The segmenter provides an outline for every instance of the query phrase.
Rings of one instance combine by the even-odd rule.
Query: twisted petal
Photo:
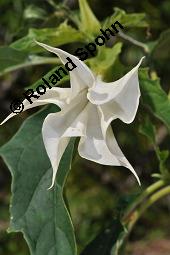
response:
[[[46,104],[51,103],[55,104],[61,108],[63,108],[66,103],[68,97],[71,92],[69,88],[59,88],[54,87],[50,89],[47,89],[45,94],[40,96],[38,99],[34,98],[31,98],[31,99],[33,103],[31,105],[30,102],[27,100],[25,100],[23,101],[24,109],[23,111],[27,110],[31,108],[33,108],[37,106],[45,105]],[[4,124],[5,122],[16,115],[15,113],[11,113],[0,125]],[[40,94],[34,93],[35,95],[39,95]]]
[[[53,175],[51,188],[54,184],[55,179],[59,164],[62,156],[68,144],[71,137],[83,136],[85,134],[87,118],[87,113],[86,109],[87,105],[87,100],[84,93],[80,93],[74,100],[74,101],[59,112],[50,114],[45,119],[42,130],[43,138],[46,150],[51,162],[53,170]]]
[[[93,86],[94,82],[94,78],[95,79],[91,71],[85,63],[84,63],[76,57],[58,48],[55,48],[39,42],[37,42],[39,45],[43,47],[47,50],[51,52],[56,54],[60,59],[63,64],[65,64],[69,61],[65,58],[69,57],[77,67],[71,71],[70,72],[70,80],[72,92],[72,98],[77,95],[80,91],[86,88]]]
[[[99,105],[103,113],[105,120],[109,125],[113,119],[119,118],[121,120],[126,123],[130,123],[134,120],[137,110],[139,103],[140,91],[138,77],[138,69],[143,59],[143,57],[138,64],[133,69],[120,79],[114,82],[108,83],[103,82],[100,80],[97,81],[94,86],[90,89],[87,98],[94,104]]]
[[[82,137],[81,138],[79,144],[78,149],[80,156],[89,160],[96,162],[100,164],[109,165],[119,166],[123,166],[129,169],[135,176],[139,184],[140,184],[139,178],[138,177],[135,171],[123,154],[117,143],[112,131],[111,126],[109,126],[106,130],[104,121],[102,115],[102,114],[96,105],[88,104],[88,117],[87,121],[86,134]]]

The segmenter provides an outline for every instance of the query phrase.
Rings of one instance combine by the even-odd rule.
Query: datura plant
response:
[[[111,124],[112,120],[119,119],[126,123],[130,123],[133,121],[136,114],[139,103],[140,92],[138,78],[138,69],[141,63],[142,59],[140,60],[139,64],[128,73],[120,79],[114,82],[108,83],[103,82],[100,77],[95,75],[85,64],[76,57],[62,50],[40,43],[39,45],[59,56],[63,64],[67,64],[67,58],[70,57],[77,67],[70,72],[70,88],[52,88],[47,90],[45,94],[38,99],[34,99],[33,105],[26,100],[23,102],[24,106],[24,110],[37,106],[50,103],[55,104],[61,108],[60,112],[50,114],[45,118],[42,129],[42,135],[46,150],[51,162],[53,170],[52,186],[53,186],[61,158],[69,142],[71,137],[81,137],[78,148],[78,151],[81,157],[91,160],[100,164],[108,165],[123,166],[129,168],[140,184],[138,176],[123,154],[118,145],[112,131]],[[15,115],[15,112],[6,118],[9,119]]]
[[[140,42],[128,35],[128,31],[132,28],[148,28],[149,24],[143,13],[129,13],[115,7],[113,15],[100,22],[93,13],[86,0],[79,0],[79,12],[70,11],[65,5],[58,5],[51,1],[47,1],[54,9],[54,15],[47,17],[41,28],[30,28],[27,35],[0,49],[0,54],[10,55],[11,61],[3,63],[4,57],[0,58],[0,75],[30,66],[51,64],[59,67],[66,64],[69,58],[75,66],[58,84],[46,89],[45,93],[35,93],[31,104],[26,98],[23,102],[24,111],[39,106],[45,106],[24,121],[17,133],[7,142],[0,147],[0,154],[10,170],[12,177],[12,196],[10,208],[10,221],[9,232],[22,232],[29,247],[30,255],[78,255],[117,255],[124,254],[125,244],[137,221],[149,207],[159,199],[170,193],[170,175],[168,167],[169,151],[160,149],[156,133],[158,127],[162,125],[168,134],[170,127],[170,105],[169,98],[162,88],[156,72],[146,67],[142,69],[141,65],[145,56],[145,66],[155,54],[160,46],[159,42],[145,43]],[[128,168],[135,176],[139,185],[135,182],[138,193],[124,205],[108,220],[109,224],[100,224],[108,227],[99,234],[95,231],[96,237],[92,234],[89,239],[86,247],[77,245],[75,232],[72,221],[73,211],[69,208],[71,199],[67,200],[67,192],[65,195],[66,180],[74,162],[77,168],[77,151],[81,158],[89,160],[88,165],[92,165],[92,161],[96,163],[96,169],[101,166],[105,170],[108,166],[117,166]],[[151,176],[159,179],[144,190],[142,174],[135,165],[131,165],[122,152],[124,144],[120,142],[122,149],[120,149],[112,129],[118,119],[126,124],[135,123],[131,128],[135,140],[145,138],[153,149],[158,161],[158,171]],[[87,45],[95,41],[96,36],[116,22],[120,22],[125,29],[111,38],[103,45],[97,48],[95,52],[85,61],[69,53],[79,45],[87,50]],[[123,48],[127,41],[134,49],[138,47],[140,51],[132,66],[127,68],[122,64],[123,54]],[[27,116],[27,112],[11,120],[16,114],[11,112],[1,124],[0,130],[4,130],[6,126],[22,116]],[[57,20],[58,27],[46,26],[57,14],[61,8],[64,22]],[[35,16],[36,8],[33,16],[45,19],[45,12],[39,10]],[[35,89],[42,84],[43,80],[39,80],[28,88]],[[54,68],[43,76],[48,78],[54,72]],[[140,102],[141,108],[138,112],[138,118],[134,119],[138,109],[140,96]],[[88,215],[91,215],[93,207],[88,206]],[[125,137],[132,135],[127,127]],[[122,178],[121,183],[123,187],[126,180]],[[24,15],[30,15],[28,8]],[[115,173],[112,167],[108,171]],[[137,173],[141,174],[140,181]],[[141,151],[137,148],[136,154]],[[47,55],[53,53],[53,57]],[[154,125],[152,119],[156,120]]]

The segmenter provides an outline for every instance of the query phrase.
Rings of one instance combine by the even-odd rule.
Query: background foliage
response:
[[[89,1],[94,14],[88,9],[83,13],[85,1],[80,1],[81,16],[77,1],[39,1],[33,0],[28,2],[20,0],[12,1],[1,1],[0,4],[0,58],[0,93],[1,121],[9,112],[9,105],[13,98],[19,97],[26,87],[36,87],[40,79],[58,65],[58,60],[45,52],[34,44],[33,39],[55,46],[58,46],[71,53],[75,51],[79,45],[84,45],[93,40],[98,34],[100,27],[107,28],[117,19],[126,27],[115,39],[109,41],[107,47],[100,47],[95,57],[87,61],[91,68],[102,73],[106,80],[113,80],[120,77],[133,67],[137,63],[141,56],[146,55],[146,60],[140,71],[140,83],[142,95],[139,111],[134,123],[126,125],[117,120],[113,124],[113,129],[124,153],[137,171],[142,182],[142,188],[138,187],[132,175],[125,168],[100,166],[82,159],[75,155],[74,162],[66,184],[65,192],[74,224],[78,251],[82,251],[86,245],[103,229],[109,230],[110,236],[116,232],[122,233],[123,229],[119,221],[114,220],[121,218],[125,208],[141,194],[143,190],[157,180],[165,184],[169,182],[170,161],[169,157],[170,141],[169,131],[170,127],[170,91],[169,87],[170,69],[169,63],[170,45],[169,17],[170,13],[170,1],[152,1],[145,0],[141,2],[129,0],[111,1]],[[169,220],[169,196],[159,201],[143,214],[129,237],[130,243],[126,250],[126,254],[150,254],[148,243],[155,255],[160,254],[170,254],[170,244],[168,240],[170,236],[170,231],[167,227]],[[21,234],[6,233],[9,223],[9,212],[11,176],[5,164],[1,158],[0,167],[0,254],[19,255],[28,255],[29,251]],[[6,144],[19,128],[26,118],[38,110],[33,109],[11,120],[4,126],[0,126],[0,146]],[[16,164],[22,146],[26,146],[36,135],[39,127],[34,132],[30,129],[22,144],[21,140],[17,148],[10,143],[10,153],[6,151],[4,146],[0,149],[0,153],[6,155],[10,161],[10,154],[15,155],[16,162],[12,162],[12,166]],[[109,238],[106,230],[93,245],[87,247],[83,254],[94,254],[93,250],[104,239],[108,240],[106,247],[113,246],[114,240]],[[38,160],[38,153],[25,159],[24,167]],[[100,255],[110,254],[104,247]],[[15,229],[22,224],[21,220],[14,224]],[[44,162],[40,161],[45,167],[48,163],[44,155]],[[61,86],[68,86],[68,77]],[[35,117],[27,122],[30,126]],[[37,115],[40,122],[42,113]],[[43,111],[51,111],[51,108]]]

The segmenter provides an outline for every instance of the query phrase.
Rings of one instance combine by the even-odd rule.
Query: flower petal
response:
[[[97,107],[95,105],[89,104],[88,111],[88,117],[86,131],[86,136],[81,137],[79,144],[78,149],[80,156],[89,160],[96,162],[100,164],[106,165],[123,166],[129,169],[135,176],[138,182],[140,183],[139,179],[135,171],[123,154],[117,143],[112,131],[111,126],[108,127],[106,131],[105,127],[103,130],[103,123],[104,125],[102,118],[101,113]],[[107,133],[104,132],[107,131]]]
[[[86,130],[87,111],[86,110],[87,103],[87,99],[83,93],[77,96],[72,103],[68,105],[63,109],[59,112],[50,114],[45,119],[42,130],[43,138],[46,150],[51,162],[53,170],[53,175],[51,188],[54,184],[55,179],[59,164],[62,156],[68,144],[71,137],[83,136],[85,134]]]
[[[136,114],[139,103],[140,91],[138,77],[138,69],[143,59],[143,57],[135,68],[134,68],[120,79],[114,82],[108,83],[103,82],[100,80],[98,80],[93,88],[89,89],[88,98],[92,103],[100,106],[103,112],[104,117],[108,121],[108,125],[114,119],[118,118],[126,123],[130,123],[133,121]]]
[[[51,103],[55,104],[61,108],[66,104],[67,100],[68,97],[71,92],[69,88],[62,88],[54,87],[50,89],[47,89],[45,94],[40,96],[38,99],[32,97],[31,99],[33,103],[31,105],[30,102],[27,100],[25,100],[23,101],[24,109],[23,111],[25,111],[31,108],[33,108],[37,106],[45,105],[46,104]],[[0,125],[4,124],[6,121],[15,116],[16,116],[16,113],[11,113]],[[34,93],[35,95],[39,95],[40,94]]]
[[[70,80],[72,92],[72,97],[76,96],[81,90],[89,87],[93,86],[93,84],[95,79],[92,72],[91,71],[85,63],[84,63],[76,57],[58,48],[55,48],[39,42],[36,43],[40,45],[40,46],[51,52],[56,54],[60,59],[63,64],[65,64],[69,61],[65,58],[69,57],[77,67],[71,71],[70,72]]]

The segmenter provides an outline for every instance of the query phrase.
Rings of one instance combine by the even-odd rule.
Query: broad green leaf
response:
[[[95,16],[90,7],[87,1],[88,0],[79,0],[80,14],[81,23],[80,24],[80,30],[87,33],[87,35],[89,34],[93,35],[99,33],[100,31],[101,26],[100,23]]]
[[[97,56],[94,58],[89,59],[88,62],[94,72],[106,77],[106,75],[108,80],[109,78],[109,73],[110,69],[113,65],[118,57],[121,51],[122,45],[122,43],[116,43],[112,48],[108,48],[104,47],[99,48]]]
[[[0,126],[0,148],[3,145],[15,134],[19,127],[22,123],[23,119],[19,118],[12,118],[10,122],[8,122],[4,125]],[[1,118],[0,122],[2,122],[5,117],[5,116],[2,118]]]
[[[58,63],[58,59],[56,58],[48,57],[44,57],[33,55],[28,54],[17,50],[7,46],[3,46],[5,47],[0,47],[0,76],[5,74],[6,73],[17,70],[18,69],[34,65],[45,64],[54,64]]]
[[[108,28],[117,21],[119,21],[125,28],[128,27],[147,27],[148,25],[146,18],[146,17],[145,13],[128,13],[128,14],[123,10],[118,8],[114,8],[114,14],[106,19],[103,25],[104,28]]]
[[[159,79],[153,80],[148,76],[148,72],[147,69],[144,69],[139,72],[140,83],[142,96],[142,103],[149,108],[151,112],[167,126],[170,131],[170,100],[168,97],[168,96],[162,88],[161,88]]]
[[[84,35],[80,32],[69,25],[65,22],[59,26],[55,28],[45,28],[39,29],[33,28],[29,29],[28,35],[18,40],[11,44],[11,48],[12,47],[21,51],[27,51],[31,53],[36,52],[42,52],[43,48],[37,45],[34,41],[34,40],[51,45],[52,46],[57,46],[55,47],[65,44],[75,42],[83,42],[84,40]]]
[[[81,254],[82,255],[117,255],[118,253],[117,254],[119,247],[119,240],[124,232],[125,231],[123,225],[118,220],[114,220],[113,224],[105,230],[105,231],[101,233],[89,244],[87,246]]]
[[[61,161],[58,172],[55,185],[51,190],[47,190],[51,184],[52,172],[51,165],[48,158],[43,144],[41,132],[43,120],[49,112],[55,112],[57,108],[53,106],[39,112],[27,119],[13,138],[5,145],[0,149],[0,153],[10,170],[12,177],[12,199],[10,208],[11,218],[9,231],[22,231],[30,249],[31,255],[54,255],[58,254],[63,255],[76,255],[76,250],[74,232],[70,217],[63,198],[63,189],[70,167],[74,144],[74,140],[71,141],[64,154]]]

